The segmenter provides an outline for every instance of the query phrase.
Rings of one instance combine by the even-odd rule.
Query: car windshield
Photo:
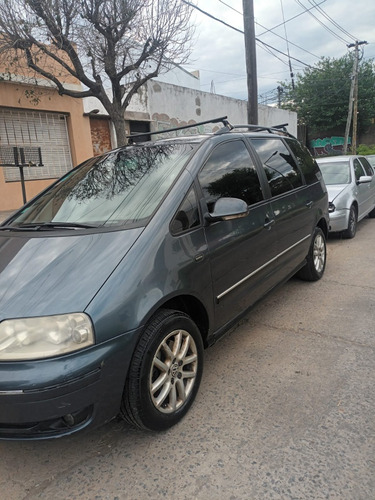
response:
[[[349,184],[351,179],[350,173],[349,162],[347,161],[342,161],[338,162],[326,162],[318,163],[323,176],[326,185]]]
[[[20,227],[35,224],[64,225],[84,224],[98,226],[102,225],[131,224],[142,224],[147,222],[181,171],[190,155],[197,146],[190,144],[153,144],[138,146],[130,146],[113,152],[104,157],[92,158],[64,176],[53,186],[22,211],[20,215],[16,216],[9,224]]]

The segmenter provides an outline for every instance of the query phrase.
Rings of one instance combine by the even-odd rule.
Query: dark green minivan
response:
[[[23,207],[0,226],[0,439],[37,439],[67,435],[87,427],[103,424],[119,414],[138,427],[153,430],[167,429],[183,417],[193,402],[201,381],[204,348],[213,343],[257,301],[273,288],[297,273],[303,279],[314,281],[323,277],[326,261],[326,238],[328,227],[328,202],[326,188],[317,164],[297,140],[283,130],[248,126],[231,127],[226,121],[215,134],[181,136],[148,143],[131,144],[85,162],[67,174]]]

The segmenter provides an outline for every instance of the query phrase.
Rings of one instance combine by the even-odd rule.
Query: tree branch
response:
[[[53,82],[56,86],[60,95],[67,95],[71,97],[80,98],[94,96],[96,95],[91,90],[85,91],[75,91],[65,88],[63,84],[51,73],[47,71],[35,64],[31,53],[30,49],[25,49],[25,53],[27,61],[28,66],[32,69],[39,74],[43,76],[47,79]]]

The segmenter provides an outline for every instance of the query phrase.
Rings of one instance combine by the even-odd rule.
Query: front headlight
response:
[[[328,209],[329,213],[333,213],[334,212],[336,208],[334,204],[332,203],[334,202],[329,202],[329,206]]]
[[[69,314],[41,317],[5,320],[0,323],[0,361],[27,360],[47,358],[79,350],[94,344],[94,337],[92,324],[90,319],[85,313],[73,313]]]

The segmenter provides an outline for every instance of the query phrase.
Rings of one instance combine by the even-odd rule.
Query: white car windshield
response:
[[[326,185],[332,185],[349,184],[351,180],[350,170],[348,161],[338,162],[326,162],[318,163],[324,179]]]

